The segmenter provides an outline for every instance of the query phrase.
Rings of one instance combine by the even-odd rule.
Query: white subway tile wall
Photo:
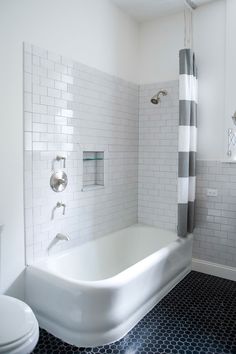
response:
[[[32,263],[52,252],[84,242],[121,228],[126,227],[137,222],[138,192],[138,101],[139,87],[133,84],[78,63],[72,61],[43,49],[27,44],[24,48],[24,118],[25,146],[25,223],[27,263]],[[83,151],[104,151],[104,178],[105,188],[83,192]],[[54,170],[63,169],[63,161],[55,161],[58,154],[66,157],[66,166],[64,170],[68,176],[69,183],[65,191],[61,193],[56,193],[51,190],[49,183],[51,175]],[[71,242],[62,242],[50,249],[51,242],[58,232],[66,233],[71,237]],[[66,203],[66,215],[62,216],[62,208],[54,209],[58,201]]]
[[[32,263],[50,253],[79,244],[113,231],[139,222],[167,229],[176,230],[177,222],[178,101],[178,81],[166,82],[140,86],[133,84],[29,44],[24,46],[24,120],[25,154],[25,227],[27,263]],[[236,267],[236,165],[210,161],[197,161],[197,194],[196,227],[194,234],[193,257]],[[104,151],[104,180],[105,188],[83,191],[83,151]],[[53,192],[48,183],[54,170],[63,169],[62,161],[55,161],[57,155],[66,156],[66,171],[69,181],[67,189],[62,193]],[[52,241],[58,231],[70,235],[71,242],[62,242],[49,250]],[[168,96],[162,98],[161,103],[156,106],[150,103],[151,97],[161,88],[168,89]],[[62,216],[62,209],[54,209],[58,201],[66,203],[66,215]],[[207,188],[217,189],[219,194],[215,197],[207,196]]]
[[[138,206],[139,221],[151,225],[157,226],[162,228],[176,230],[177,222],[177,176],[178,116],[178,81],[151,85],[140,86],[139,113],[139,192]],[[236,263],[236,164],[227,164],[215,161],[197,161],[196,219],[196,226],[194,234],[193,257],[217,263],[235,267]],[[162,98],[161,103],[157,106],[150,104],[150,98],[161,88],[168,89],[168,96]],[[218,190],[217,197],[206,196],[209,188]]]
[[[196,220],[196,227],[194,233],[194,238],[193,257],[225,265],[236,267],[236,164],[223,163],[215,161],[197,161],[197,197]],[[218,196],[207,196],[207,189],[217,189]]]
[[[176,231],[177,223],[177,182],[178,140],[178,81],[177,81],[140,86],[139,109],[139,190],[138,211],[139,221],[143,223],[153,225],[162,228]],[[162,87],[168,91],[168,95],[161,98],[161,102],[157,105],[152,104],[150,100],[153,95],[157,93]]]

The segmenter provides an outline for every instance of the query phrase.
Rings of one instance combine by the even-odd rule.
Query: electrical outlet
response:
[[[217,197],[218,195],[218,190],[216,189],[209,189],[211,188],[207,189],[207,194],[206,192],[207,196],[212,197]]]

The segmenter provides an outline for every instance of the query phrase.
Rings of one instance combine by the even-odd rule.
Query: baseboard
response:
[[[192,270],[212,275],[231,280],[236,281],[236,268],[210,262],[204,260],[196,259],[192,258]]]

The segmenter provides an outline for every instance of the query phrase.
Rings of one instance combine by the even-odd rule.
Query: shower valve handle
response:
[[[56,160],[59,161],[63,160],[63,168],[67,167],[66,166],[66,157],[62,156],[58,156],[57,155]]]

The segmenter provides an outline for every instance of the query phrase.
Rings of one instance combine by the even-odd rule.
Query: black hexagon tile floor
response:
[[[67,344],[49,334],[43,330],[40,331],[40,338],[38,344],[33,353],[36,354],[50,354],[59,353],[63,354],[86,353],[123,354],[152,354],[156,353],[167,354],[206,354],[210,353],[231,354],[236,354],[236,282],[231,281],[215,277],[192,271],[187,277],[183,280],[145,317],[122,339],[112,344],[101,347],[93,348],[79,348]]]

